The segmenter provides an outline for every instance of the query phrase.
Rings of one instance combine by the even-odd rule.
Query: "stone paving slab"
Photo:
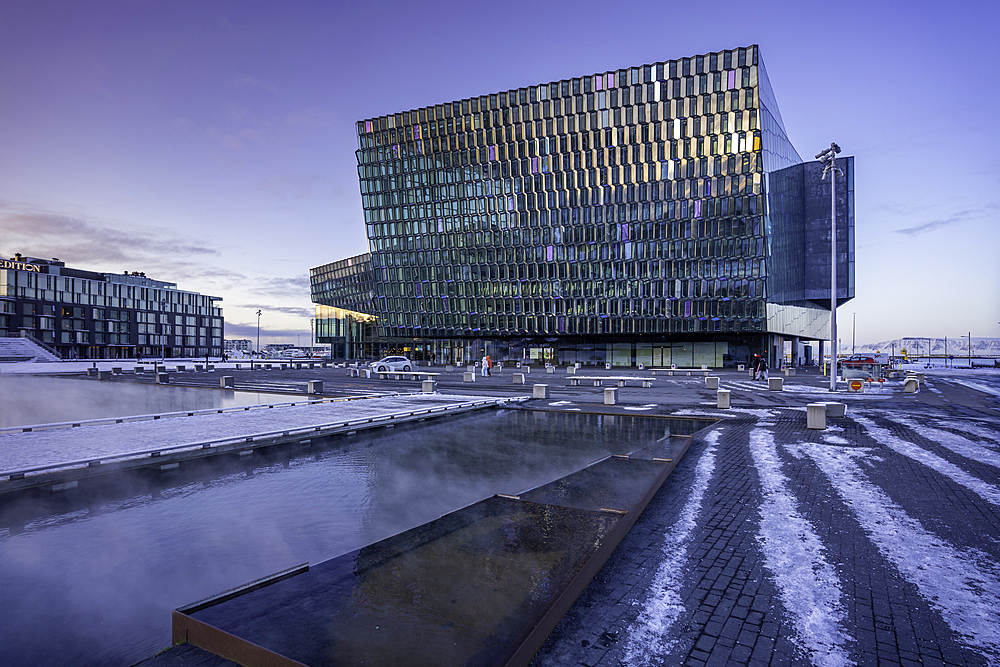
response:
[[[973,420],[941,408],[886,409],[872,402],[839,420],[831,420],[826,431],[807,431],[800,410],[770,408],[737,410],[700,437],[630,533],[533,660],[535,667],[554,665],[1000,665],[1000,422],[984,414]]]

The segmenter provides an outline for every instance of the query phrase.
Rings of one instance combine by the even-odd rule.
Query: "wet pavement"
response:
[[[809,369],[785,379],[784,391],[771,391],[734,370],[715,373],[732,393],[733,410],[718,410],[703,377],[656,378],[651,388],[621,388],[618,405],[605,406],[603,389],[570,386],[564,369],[550,375],[533,368],[526,382],[549,384],[551,398],[528,403],[541,409],[724,417],[717,425],[698,433],[686,455],[628,534],[535,656],[532,665],[1000,665],[1000,446],[1000,372],[927,370],[927,381],[918,394],[904,394],[898,380],[860,394],[827,393],[828,380]],[[273,383],[325,379],[327,392],[400,391],[416,383],[347,378],[342,371],[253,371]],[[480,395],[526,395],[532,387],[515,385],[507,368],[501,376],[464,383],[460,373],[438,376],[439,390]],[[805,405],[826,399],[847,403],[847,417],[828,420],[825,431],[806,430]],[[227,664],[187,646],[143,662],[148,665]]]

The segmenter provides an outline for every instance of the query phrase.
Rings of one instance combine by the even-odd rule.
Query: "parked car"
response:
[[[370,364],[371,369],[378,372],[397,371],[409,372],[413,369],[414,365],[408,358],[401,356],[388,356]]]

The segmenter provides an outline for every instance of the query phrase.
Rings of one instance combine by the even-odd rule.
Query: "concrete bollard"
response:
[[[195,364],[194,369],[197,372],[203,372],[204,370],[204,366],[200,364]]]
[[[742,372],[746,370],[746,368],[745,364],[738,364],[738,371]]]
[[[531,368],[527,365],[524,365],[521,370],[524,374],[530,373]]]
[[[551,366],[547,366],[546,369],[546,373],[549,374],[554,374],[555,368],[556,367]]]
[[[721,409],[730,409],[731,394],[730,390],[721,389],[717,391],[717,407]]]
[[[549,385],[545,384],[533,384],[533,398],[549,399]]]
[[[708,365],[706,364],[701,364],[701,370],[708,370]]]
[[[112,367],[111,372],[115,375],[119,375],[123,374],[123,367]]]
[[[186,366],[182,365],[178,365],[176,368],[177,372],[182,372],[186,370]]]
[[[713,389],[718,390],[719,386],[720,378],[713,376],[705,376],[705,385],[707,389]]]
[[[232,389],[235,385],[234,376],[224,376],[220,378],[220,388],[226,389],[227,388]]]
[[[605,370],[611,370],[611,363],[607,363],[606,361],[605,366]]]
[[[97,376],[99,380],[110,380],[113,372],[106,370],[99,370]]]
[[[604,405],[614,405],[618,404],[619,393],[619,389],[615,387],[604,388]]]
[[[773,377],[768,379],[768,387],[769,391],[783,391],[783,379],[780,377]]]
[[[787,367],[784,369],[784,373],[786,377],[795,376],[796,374],[796,369],[793,367]]]
[[[307,394],[323,394],[323,380],[310,380],[307,384]]]
[[[807,429],[820,430],[825,430],[826,428],[827,405],[824,403],[811,403],[807,405]]]
[[[215,367],[211,364],[206,364],[206,371],[213,371]]]
[[[919,384],[916,378],[911,377],[904,380],[904,393],[917,393],[919,389]]]
[[[422,393],[428,394],[432,394],[436,392],[437,381],[431,380],[423,380],[422,383]]]
[[[578,370],[581,366],[581,363],[579,362],[575,362],[574,364],[574,368]]]
[[[846,415],[846,410],[847,406],[845,403],[835,402],[824,402],[826,409],[826,416],[832,418],[844,418]]]
[[[280,364],[280,370],[288,370],[289,366],[288,364]]]
[[[473,372],[465,372],[463,375],[463,382],[475,382],[476,374],[473,370]]]
[[[513,384],[525,385],[525,377],[523,373],[515,373],[511,375],[513,379]]]
[[[264,364],[264,369],[267,370],[271,370],[272,366],[272,364]]]
[[[156,374],[156,384],[169,384],[169,374],[165,372],[161,372]]]
[[[97,377],[98,373],[98,369],[96,368],[86,368],[86,373],[88,377]]]
[[[576,373],[576,367],[574,366],[571,366],[567,367],[567,374],[570,375],[575,375]]]

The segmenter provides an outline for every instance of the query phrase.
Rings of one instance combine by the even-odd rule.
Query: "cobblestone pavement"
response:
[[[1000,665],[1000,424],[995,397],[969,409],[960,384],[931,379],[918,401],[870,401],[851,405],[846,419],[829,420],[826,431],[807,431],[801,406],[740,408],[699,437],[632,530],[535,657],[533,666],[566,665]]]

